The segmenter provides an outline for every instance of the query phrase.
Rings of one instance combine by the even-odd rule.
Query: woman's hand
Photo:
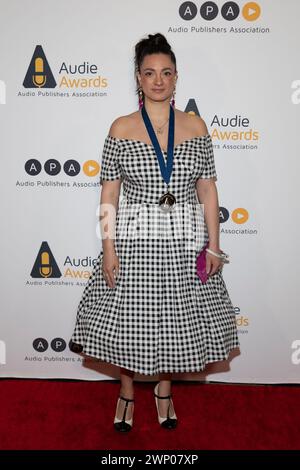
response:
[[[223,264],[223,263],[222,259],[210,253],[206,252],[206,271],[208,275],[208,276],[212,276],[214,274],[220,269],[222,268]],[[221,250],[219,249],[214,249],[210,248],[214,251],[221,254]]]
[[[112,250],[105,250],[103,254],[102,269],[102,273],[109,287],[111,288],[115,287],[115,282],[116,278],[119,274],[119,259],[114,249],[110,249]]]

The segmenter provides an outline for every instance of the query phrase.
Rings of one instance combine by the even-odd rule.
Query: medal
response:
[[[160,209],[164,212],[169,212],[172,210],[173,210],[176,200],[174,195],[168,191],[160,197],[159,202]]]
[[[167,163],[165,164],[162,152],[146,109],[144,104],[141,110],[142,116],[150,138],[156,153],[157,158],[159,163],[161,174],[168,187],[173,167],[174,151],[174,125],[175,115],[173,107],[170,104],[170,114],[169,121],[168,138],[167,159]],[[160,209],[164,212],[169,212],[173,209],[176,202],[175,196],[167,190],[167,192],[161,196],[158,203]]]

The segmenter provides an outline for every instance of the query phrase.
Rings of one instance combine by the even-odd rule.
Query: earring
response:
[[[174,87],[171,103],[171,105],[174,109],[175,105],[175,97],[176,91]]]
[[[139,89],[139,108],[140,110],[143,106],[143,92],[141,86]]]

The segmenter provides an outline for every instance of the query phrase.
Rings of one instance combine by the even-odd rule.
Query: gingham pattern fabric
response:
[[[166,191],[166,184],[162,178],[154,148],[149,144],[136,140],[116,138],[108,135],[104,143],[100,176],[100,182],[122,178],[123,196],[120,200],[116,219],[115,248],[121,266],[114,288],[108,287],[102,273],[102,250],[99,254],[78,306],[76,323],[71,341],[79,345],[85,354],[142,374],[151,375],[163,372],[195,372],[203,370],[207,363],[227,359],[230,351],[239,345],[234,309],[224,281],[222,270],[211,276],[206,284],[202,284],[196,273],[196,257],[208,239],[208,233],[203,214],[203,208],[197,199],[195,184],[198,178],[217,178],[211,135],[206,135],[186,140],[174,148],[174,163],[169,188],[176,198],[176,205],[173,211],[165,213],[159,209],[158,200]],[[163,152],[165,160],[167,153]]]

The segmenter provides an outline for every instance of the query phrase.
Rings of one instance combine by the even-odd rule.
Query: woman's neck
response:
[[[149,116],[150,120],[158,124],[161,123],[165,122],[169,117],[170,109],[170,102],[169,98],[163,101],[157,101],[149,100],[149,99],[145,97],[144,105]]]

